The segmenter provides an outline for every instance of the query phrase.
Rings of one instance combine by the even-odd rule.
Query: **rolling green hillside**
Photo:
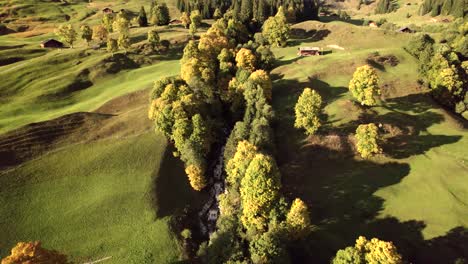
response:
[[[434,103],[417,82],[416,61],[402,49],[410,36],[377,29],[371,30],[341,22],[322,23],[304,22],[293,27],[299,30],[310,31],[305,37],[295,38],[295,46],[274,50],[281,65],[271,72],[278,79],[274,82],[273,103],[279,121],[276,129],[283,180],[290,197],[301,197],[308,201],[317,230],[309,242],[313,252],[321,252],[312,258],[319,263],[324,263],[340,248],[353,244],[357,236],[362,235],[393,241],[404,255],[411,256],[419,263],[435,263],[456,257],[459,252],[454,252],[451,242],[443,243],[435,249],[428,245],[452,236],[464,236],[453,231],[467,226],[468,205],[468,160],[465,153],[468,148],[468,132],[461,123]],[[307,138],[302,132],[294,128],[294,105],[305,86],[316,89],[324,100],[324,125],[318,135]],[[383,99],[380,106],[367,109],[354,103],[347,87],[355,68],[368,63],[376,67],[381,80]],[[363,160],[355,156],[352,136],[358,124],[371,122],[382,124],[381,132],[386,139],[383,149],[385,154],[369,160]],[[315,57],[296,57],[297,46],[316,46],[324,48],[326,55]],[[399,63],[395,66],[374,61],[376,52],[382,57],[394,56]],[[328,45],[336,45],[344,49],[329,48]]]
[[[19,241],[41,240],[44,246],[62,252],[78,263],[112,257],[106,263],[174,263],[185,260],[186,256],[180,240],[181,216],[200,207],[209,195],[205,192],[196,192],[190,187],[181,161],[173,156],[173,148],[162,134],[155,134],[153,124],[147,118],[149,90],[156,79],[179,74],[183,46],[188,39],[188,31],[180,26],[157,27],[162,39],[171,41],[170,51],[147,55],[132,51],[111,56],[104,48],[92,50],[80,39],[74,49],[44,50],[37,47],[41,41],[53,37],[56,26],[67,22],[94,25],[100,22],[102,8],[109,6],[116,10],[124,8],[137,12],[142,4],[149,8],[150,0],[71,1],[67,4],[53,1],[8,0],[0,3],[1,19],[17,33],[0,36],[0,216],[0,260]],[[273,49],[277,62],[272,72],[276,158],[280,166],[284,194],[290,200],[299,197],[309,205],[314,230],[304,243],[311,254],[296,263],[328,263],[338,250],[353,244],[359,235],[393,241],[402,255],[416,263],[451,263],[464,249],[468,224],[468,124],[443,109],[431,99],[426,88],[418,82],[417,61],[403,50],[411,35],[362,26],[363,20],[378,20],[382,18],[401,26],[411,23],[425,25],[431,17],[418,15],[419,5],[405,0],[397,11],[389,14],[375,15],[366,7],[358,11],[348,2],[343,2],[353,19],[346,22],[331,17],[294,24],[288,47]],[[294,128],[294,105],[305,87],[315,89],[323,98],[323,124],[317,135],[306,137],[301,130]],[[378,70],[382,94],[379,106],[367,108],[355,103],[348,90],[349,81],[356,68],[368,63]],[[354,133],[359,123],[378,123],[384,153],[368,160],[362,159],[356,154]],[[146,42],[147,28],[131,27],[130,32],[135,48]],[[322,48],[323,56],[299,57],[296,49],[306,46]],[[171,16],[175,19],[180,15],[172,0],[168,0]],[[197,34],[205,32],[206,24]]]

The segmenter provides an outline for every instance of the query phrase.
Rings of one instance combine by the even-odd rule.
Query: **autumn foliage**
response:
[[[364,65],[364,66],[357,68],[354,74],[352,79],[349,84],[349,89],[356,100],[363,105],[368,106],[373,106],[377,104],[375,99],[380,93],[380,89],[378,85],[379,79],[376,72],[373,68],[368,65]]]
[[[49,263],[58,264],[64,264],[68,263],[66,256],[54,250],[49,250],[42,248],[41,243],[38,241],[34,242],[20,242],[11,250],[11,254],[2,260],[0,264],[40,264],[44,263],[45,264]]]
[[[356,140],[357,140],[356,144],[357,150],[360,154],[362,158],[368,158],[374,154],[380,153],[382,151],[378,145],[378,129],[376,125],[372,123],[365,125],[359,125],[356,131]]]

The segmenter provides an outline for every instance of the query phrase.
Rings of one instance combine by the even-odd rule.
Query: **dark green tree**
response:
[[[144,27],[148,26],[148,21],[146,12],[143,6],[141,6],[140,12],[138,16],[138,23],[140,27]]]

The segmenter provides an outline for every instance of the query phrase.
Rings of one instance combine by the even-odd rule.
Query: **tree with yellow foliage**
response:
[[[401,255],[398,253],[397,249],[392,242],[388,242],[373,238],[369,241],[365,237],[361,236],[356,240],[356,243],[354,247],[348,247],[344,249],[338,251],[335,257],[332,261],[332,264],[402,264],[403,262]]]
[[[97,25],[93,27],[92,34],[92,38],[99,41],[100,45],[106,38],[107,40],[108,33],[107,29],[102,25]]]
[[[241,48],[237,53],[235,58],[237,65],[237,67],[242,68],[249,71],[254,71],[256,66],[256,58],[253,52],[249,49],[245,48]]]
[[[1,264],[7,264],[32,263],[30,264],[39,263],[45,263],[64,264],[68,263],[66,256],[54,250],[49,250],[42,248],[40,241],[34,242],[20,242],[11,250],[11,254],[3,259],[2,258]]]
[[[365,66],[358,67],[353,75],[353,77],[349,84],[349,89],[356,100],[363,105],[370,106],[375,106],[377,103],[375,99],[380,93],[380,89],[378,85],[379,81],[378,75],[374,69],[368,65],[363,65]]]
[[[191,19],[188,13],[186,12],[182,12],[180,19],[183,26],[187,29],[191,23]]]
[[[250,75],[249,80],[253,82],[253,83],[261,86],[263,90],[264,94],[264,95],[267,99],[267,100],[271,101],[272,97],[272,83],[271,79],[269,75],[266,71],[262,70],[256,70]]]
[[[269,220],[270,213],[279,201],[280,195],[279,191],[281,187],[279,170],[274,159],[270,156],[262,154],[256,154],[249,165],[244,176],[241,181],[241,186],[240,190],[242,207],[242,212],[241,221],[249,234],[256,234],[264,232],[266,230]]]
[[[200,191],[201,190],[206,186],[206,178],[205,180],[204,172],[200,166],[194,165],[189,165],[185,170],[186,173],[189,179],[190,184],[194,190]]]
[[[275,46],[282,47],[286,46],[289,36],[290,32],[290,28],[287,21],[283,7],[279,7],[277,14],[273,17],[269,17],[263,25],[262,33],[268,40],[271,45]]]
[[[307,135],[311,135],[315,133],[321,125],[320,121],[319,116],[321,110],[322,100],[320,95],[316,91],[309,88],[305,88],[303,92],[300,96],[295,106],[295,117],[296,117],[294,126],[297,128],[304,128]]]
[[[288,228],[289,234],[295,239],[299,239],[304,237],[308,235],[311,230],[311,225],[308,208],[306,204],[300,199],[296,198],[293,202],[291,206],[290,210],[287,215],[286,221]]]
[[[382,151],[378,145],[378,129],[376,125],[372,123],[364,125],[359,125],[356,131],[355,138],[356,136],[356,144],[357,150],[360,154],[362,158],[368,158],[375,154],[381,153]]]

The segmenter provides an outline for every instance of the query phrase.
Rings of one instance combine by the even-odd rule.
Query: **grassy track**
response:
[[[170,216],[198,199],[188,185],[179,161],[171,156],[170,152],[166,151],[166,140],[161,136],[150,133],[139,136],[120,140],[106,140],[91,144],[83,144],[67,147],[27,163],[20,167],[0,175],[0,238],[0,256],[4,256],[17,241],[41,240],[46,247],[54,248],[72,256],[75,260],[96,259],[103,257],[112,256],[112,263],[169,263],[177,260],[181,253],[173,233],[169,230]],[[177,189],[177,196],[166,191]]]

